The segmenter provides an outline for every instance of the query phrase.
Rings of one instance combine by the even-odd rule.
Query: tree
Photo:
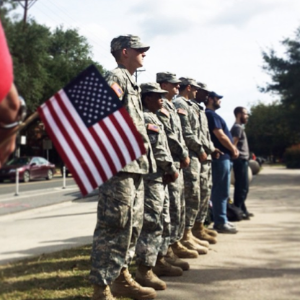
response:
[[[53,32],[48,27],[39,24],[33,19],[29,17],[25,28],[24,29],[23,21],[17,18],[13,19],[10,16],[14,7],[9,0],[5,0],[0,12],[1,18],[8,42],[14,65],[14,80],[19,92],[25,99],[28,107],[31,112],[35,111],[38,106],[44,102],[56,92],[67,84],[71,79],[88,66],[93,63],[97,66],[100,72],[104,72],[103,67],[92,59],[92,55],[91,48],[85,37],[81,36],[76,29],[69,29],[65,30],[61,27],[56,28]]]
[[[267,83],[265,87],[261,88],[261,92],[268,92],[276,94],[280,96],[280,102],[283,106],[287,118],[289,130],[291,134],[295,135],[296,139],[299,141],[300,124],[299,120],[300,100],[300,84],[299,86],[300,78],[300,26],[296,31],[293,39],[288,38],[283,40],[282,43],[286,49],[284,57],[279,57],[273,49],[263,52],[263,56],[264,64],[263,68],[271,77],[272,81],[271,83]]]
[[[290,134],[288,121],[286,117],[287,114],[283,105],[277,102],[273,103],[268,105],[261,103],[254,105],[250,108],[250,116],[249,121],[246,127],[246,131],[251,151],[255,152],[257,154],[265,156],[273,156],[282,158],[285,148],[295,143],[294,136]]]

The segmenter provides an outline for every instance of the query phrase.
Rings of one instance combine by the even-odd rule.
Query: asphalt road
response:
[[[58,188],[63,186],[63,180],[62,176],[58,175],[60,176],[55,176],[52,180],[38,179],[31,181],[27,183],[21,182],[19,184],[19,193],[31,191],[48,189],[53,188]],[[6,181],[2,183],[0,183],[0,200],[2,195],[6,194],[10,194],[14,195],[16,190],[16,183],[14,182]],[[74,185],[76,184],[73,178],[71,177],[67,177],[66,180],[66,186]]]

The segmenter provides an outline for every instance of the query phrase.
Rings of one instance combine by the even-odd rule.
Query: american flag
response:
[[[131,118],[114,91],[108,85],[95,66],[91,65],[67,85],[42,105],[38,108],[38,112],[45,126],[48,133],[61,157],[72,174],[83,195],[88,194],[119,171],[126,165],[146,153],[142,138],[135,126]]]

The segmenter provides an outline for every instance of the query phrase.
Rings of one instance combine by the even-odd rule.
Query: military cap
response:
[[[201,88],[197,83],[195,79],[190,78],[186,77],[180,77],[179,80],[180,80],[182,85],[189,85],[193,86],[197,88]]]
[[[131,35],[127,34],[129,35],[121,35],[115,38],[111,41],[111,53],[115,51],[120,50],[125,48],[142,49],[145,51],[149,50],[150,46],[141,43],[140,38],[137,36]]]
[[[149,93],[158,93],[163,94],[168,93],[168,91],[161,89],[161,88],[159,84],[154,82],[149,82],[151,83],[144,83],[140,86],[142,91],[141,92],[142,94]]]
[[[159,83],[165,82],[174,83],[178,83],[178,84],[182,82],[180,80],[176,78],[176,74],[168,72],[160,72],[156,74],[156,81]]]
[[[208,90],[207,85],[198,81],[197,83],[200,87],[201,89],[205,91],[210,92],[210,90]]]
[[[212,91],[210,93],[209,91],[208,97],[212,98],[216,98],[215,97],[220,99],[224,97],[220,95],[219,95],[216,93]]]

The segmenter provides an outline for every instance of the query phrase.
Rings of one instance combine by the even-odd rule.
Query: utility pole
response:
[[[136,70],[135,73],[135,80],[137,83],[138,72],[143,72],[147,70]]]
[[[33,5],[37,0],[13,0],[13,2],[18,2],[24,9],[24,14],[23,18],[24,26],[26,25],[27,19],[27,13],[28,11]]]

